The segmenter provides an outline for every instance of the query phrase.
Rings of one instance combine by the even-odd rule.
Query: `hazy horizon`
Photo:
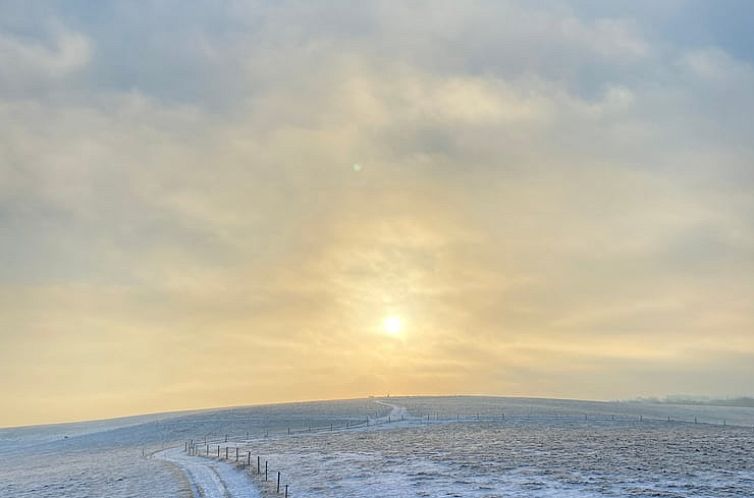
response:
[[[420,399],[465,398],[488,398],[493,399],[555,401],[597,403],[634,403],[657,404],[684,404],[683,401],[693,401],[718,402],[744,399],[754,401],[754,397],[744,396],[731,398],[699,397],[691,395],[670,395],[654,398],[601,399],[553,398],[534,396],[478,393],[462,394],[454,394],[378,394],[348,398],[334,398],[291,400],[252,403],[239,405],[213,406],[186,408],[157,412],[136,413],[117,415],[112,417],[61,421],[53,421],[36,424],[27,424],[0,426],[0,430],[6,430],[73,425],[106,422],[131,419],[147,419],[164,415],[177,416],[191,415],[197,413],[286,405],[376,399],[394,399],[413,398]],[[708,406],[729,406],[734,407],[739,405],[721,405],[711,404]]]
[[[12,0],[0,4],[0,394],[0,427],[107,418],[133,414],[314,399],[358,398],[377,393],[475,394],[604,400],[683,393],[719,397],[751,396],[754,359],[754,35],[749,27],[754,2],[548,0],[395,2],[197,1],[189,8],[177,1],[27,2]]]

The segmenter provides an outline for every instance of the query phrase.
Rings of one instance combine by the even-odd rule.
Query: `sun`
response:
[[[400,334],[403,328],[403,323],[402,319],[398,316],[394,315],[389,315],[391,316],[386,316],[383,320],[383,329],[386,334],[394,336]]]

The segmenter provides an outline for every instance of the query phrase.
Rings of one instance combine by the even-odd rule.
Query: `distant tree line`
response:
[[[697,405],[720,406],[743,407],[754,407],[754,397],[713,398],[708,397],[677,395],[671,395],[663,398],[651,397],[639,397],[634,401],[649,403],[671,404],[680,405]]]

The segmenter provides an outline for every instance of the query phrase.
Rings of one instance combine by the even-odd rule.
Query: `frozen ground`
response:
[[[423,426],[397,423],[392,430],[306,435],[255,442],[251,447],[264,455],[287,476],[298,497],[441,496],[470,497],[571,497],[636,496],[695,497],[754,496],[754,457],[751,452],[754,436],[750,430],[667,422],[617,422],[597,425],[575,421],[554,426],[536,421],[525,423],[459,423]]]
[[[185,473],[193,496],[200,496],[204,498],[224,498],[228,497],[241,498],[258,498],[260,494],[248,474],[244,472],[238,472],[236,468],[228,463],[214,460],[204,459],[186,455],[182,448],[173,448],[156,452],[152,458],[172,463],[178,467]]]
[[[213,456],[228,434],[232,456],[236,446],[268,460],[272,471],[281,471],[293,497],[395,497],[428,496],[483,497],[753,497],[754,489],[754,409],[485,397],[441,397],[433,398],[392,398],[292,404],[144,417],[102,422],[0,430],[0,497],[208,497],[257,496],[247,472],[211,458],[184,455],[184,441],[191,439],[211,446]]]

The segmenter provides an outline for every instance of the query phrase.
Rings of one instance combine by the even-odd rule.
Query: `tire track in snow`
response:
[[[410,415],[407,409],[403,406],[398,405],[390,403],[380,400],[375,400],[375,403],[392,408],[391,409],[391,412],[388,414],[375,420],[381,421],[385,421],[390,420],[395,421],[416,419],[417,417]]]
[[[260,494],[250,477],[243,472],[239,472],[232,465],[214,460],[186,455],[181,448],[176,447],[156,453],[154,457],[174,464],[182,469],[190,482],[192,493],[195,498],[261,498]]]

